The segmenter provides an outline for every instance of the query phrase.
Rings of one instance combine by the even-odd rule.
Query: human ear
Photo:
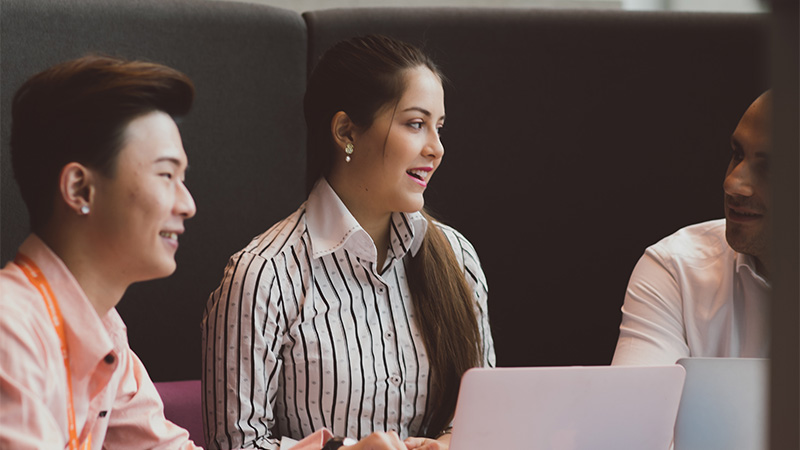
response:
[[[62,199],[68,207],[80,215],[85,215],[89,213],[91,205],[94,190],[93,175],[91,171],[80,163],[72,162],[62,168],[59,179],[59,192]]]
[[[344,149],[348,143],[353,144],[353,134],[355,130],[355,125],[349,117],[344,111],[338,111],[333,117],[331,121],[331,131],[333,139],[339,149]]]

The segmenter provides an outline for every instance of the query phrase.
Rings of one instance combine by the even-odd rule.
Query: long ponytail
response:
[[[450,243],[430,215],[422,211],[428,222],[428,229],[418,252],[407,265],[407,279],[416,313],[415,317],[424,341],[431,369],[432,387],[428,400],[429,408],[423,421],[423,433],[431,438],[437,435],[452,421],[462,375],[465,371],[482,363],[482,343],[474,308],[474,294],[467,284],[463,271],[459,265]]]
[[[431,372],[431,387],[421,433],[432,437],[441,432],[452,420],[462,374],[469,368],[480,365],[482,361],[481,338],[474,309],[474,295],[466,280],[448,240],[429,215],[423,212],[429,224],[421,249],[407,264],[407,279],[416,312],[415,316],[428,356]],[[304,99],[304,112],[308,129],[308,155],[307,188],[309,192],[318,178],[329,174],[334,147],[331,135],[331,120],[338,111],[344,111],[360,129],[368,129],[380,108],[398,101],[406,87],[404,75],[408,69],[427,66],[441,81],[444,77],[432,60],[415,46],[384,36],[371,35],[341,41],[325,52],[311,74]]]

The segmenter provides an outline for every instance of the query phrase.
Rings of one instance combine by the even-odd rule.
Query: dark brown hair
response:
[[[443,80],[440,70],[427,55],[414,46],[388,37],[371,35],[342,41],[332,47],[323,55],[310,77],[304,100],[304,109],[308,132],[309,151],[307,189],[311,189],[318,178],[329,174],[335,149],[331,131],[331,120],[337,112],[344,111],[358,128],[368,129],[380,109],[399,101],[405,90],[405,74],[410,69],[426,67]],[[416,320],[422,334],[431,368],[432,385],[422,431],[427,436],[435,436],[447,426],[452,418],[462,375],[468,369],[482,364],[482,342],[474,309],[474,294],[464,278],[464,274],[447,239],[429,215],[423,212],[429,225],[419,252],[407,263],[407,280],[412,296]]]
[[[16,92],[12,105],[11,152],[14,175],[29,212],[31,229],[36,231],[50,219],[60,171],[69,162],[78,162],[113,177],[117,156],[123,145],[124,132],[128,124],[137,117],[155,111],[162,111],[174,117],[186,114],[191,107],[194,96],[194,88],[190,79],[181,72],[159,64],[139,61],[130,61],[104,56],[89,55],[53,66],[31,77]]]

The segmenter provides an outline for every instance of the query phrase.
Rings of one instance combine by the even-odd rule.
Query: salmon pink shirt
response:
[[[188,432],[164,418],[162,402],[142,363],[128,345],[125,325],[114,307],[103,317],[99,317],[78,283],[64,264],[36,235],[30,235],[18,251],[33,261],[45,276],[55,295],[63,318],[69,355],[77,433],[82,447],[91,434],[91,449],[198,449],[189,439]],[[16,263],[10,262],[0,272],[0,448],[17,449],[66,449],[69,440],[66,371],[58,337],[43,298]]]

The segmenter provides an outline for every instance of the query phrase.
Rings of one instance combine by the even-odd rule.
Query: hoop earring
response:
[[[345,152],[347,156],[345,157],[345,161],[349,163],[351,160],[351,156],[354,150],[354,148],[353,144],[348,142],[345,148]]]

